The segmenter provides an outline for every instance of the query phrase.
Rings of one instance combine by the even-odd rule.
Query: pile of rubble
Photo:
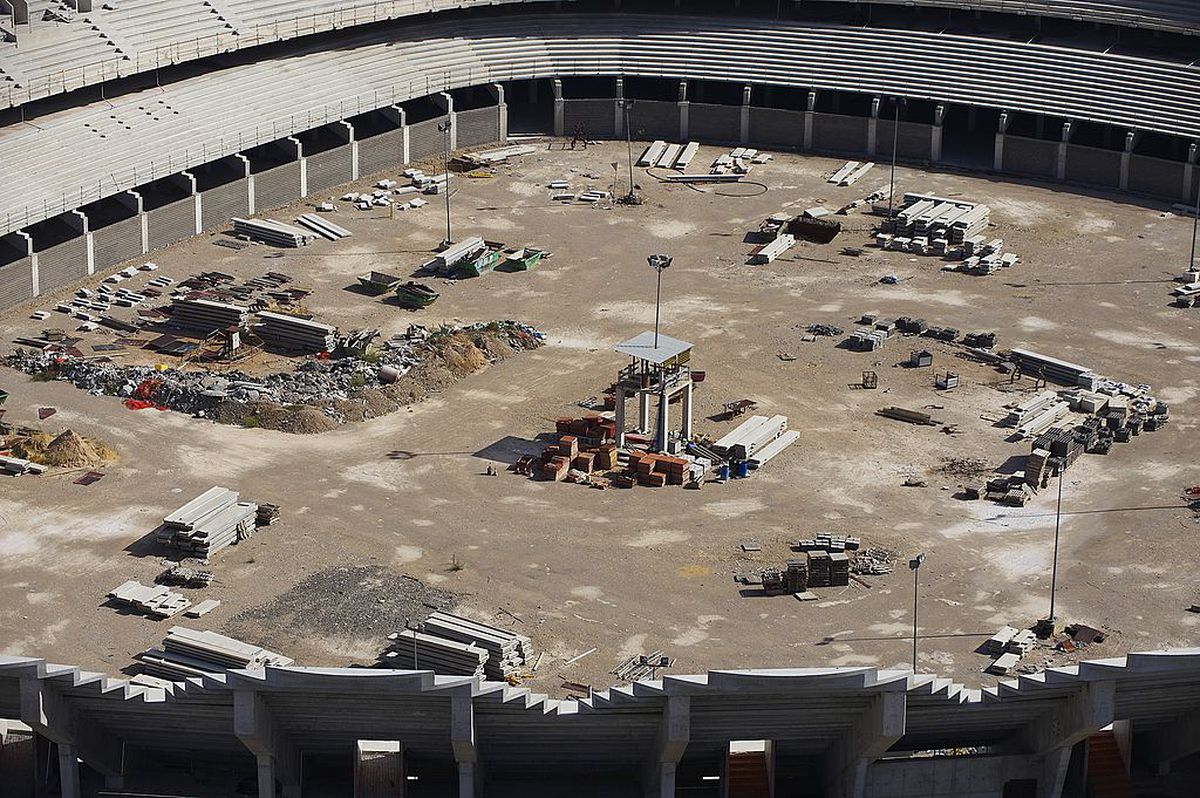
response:
[[[540,347],[545,335],[531,326],[510,320],[455,327],[445,327],[433,332],[394,338],[367,356],[307,360],[293,371],[258,376],[235,370],[216,375],[202,370],[158,369],[148,365],[126,365],[110,361],[19,349],[9,354],[3,362],[11,368],[33,375],[41,375],[68,382],[94,395],[108,395],[126,398],[126,404],[135,409],[152,406],[195,415],[213,415],[209,412],[225,400],[244,403],[259,402],[282,406],[306,405],[319,408],[337,423],[346,421],[330,408],[330,400],[348,400],[359,392],[392,383],[439,352],[438,341],[457,334],[495,336],[516,351]]]

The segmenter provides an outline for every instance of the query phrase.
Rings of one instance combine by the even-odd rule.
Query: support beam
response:
[[[15,235],[25,240],[27,256],[30,259],[32,295],[36,296],[40,294],[39,284],[38,258],[34,249],[32,236],[28,233],[23,231],[16,231]]]
[[[1061,137],[1058,147],[1056,174],[1057,180],[1065,180],[1066,176],[1066,170],[1068,147],[1072,133],[1072,122],[1069,120],[1063,123]]]
[[[308,196],[307,183],[307,164],[304,156],[302,143],[297,137],[288,137],[286,140],[294,145],[294,154],[300,166],[300,193],[302,197]]]
[[[184,178],[193,198],[194,210],[194,232],[197,236],[203,232],[202,201],[201,194],[198,190],[198,181],[192,172],[184,171],[179,174]]]
[[[135,211],[140,223],[140,229],[141,243],[140,250],[143,255],[149,252],[149,240],[148,217],[145,212],[144,207],[144,199],[140,193],[130,190],[125,192],[130,201],[130,207]]]
[[[622,76],[615,79],[614,110],[614,132],[619,136],[623,134],[625,122],[625,110],[623,101],[625,97],[624,92],[624,81]]]
[[[943,126],[946,112],[946,107],[943,103],[935,106],[933,122],[931,129],[931,162],[936,163],[940,162],[942,158]]]
[[[618,448],[624,448],[625,444],[626,414],[626,408],[627,396],[623,387],[618,384],[616,388],[615,399],[616,444]]]
[[[1141,761],[1159,764],[1159,774],[1168,774],[1172,762],[1191,755],[1200,752],[1200,713],[1186,712],[1169,725],[1142,734],[1135,738],[1136,757]]]
[[[880,757],[904,735],[906,722],[906,693],[897,691],[881,693],[872,698],[867,708],[841,736],[830,747],[825,756],[825,795],[829,798],[861,798],[865,793],[867,771],[872,761]]]
[[[1006,133],[1009,122],[1009,113],[1006,109],[1000,112],[997,132],[995,135],[995,141],[993,167],[994,171],[1003,171],[1004,149]]]
[[[254,178],[248,156],[238,153],[232,156],[243,164],[243,176],[247,182],[247,206],[249,214],[255,214],[255,195]],[[147,247],[144,251],[148,251]]]
[[[469,694],[453,696],[451,700],[451,743],[458,769],[459,798],[476,798],[482,794],[482,782],[474,721],[473,702]]]
[[[401,139],[402,143],[401,163],[407,165],[410,161],[410,130],[407,121],[407,115],[405,109],[399,106],[392,106],[398,117],[398,123],[402,133]]]
[[[90,767],[103,775],[111,784],[118,784],[123,776],[124,760],[124,743],[120,738],[88,721],[57,692],[52,685],[36,677],[27,677],[20,680],[21,720],[35,732],[54,743],[58,749],[63,798],[77,798],[79,794],[78,760],[82,759]]]
[[[1007,746],[1015,748],[1017,752],[1026,752],[1038,755],[1046,755],[1063,748],[1068,749],[1113,722],[1115,710],[1115,681],[1096,681],[1086,683],[1080,690],[1062,703],[1030,721]]]
[[[353,124],[346,120],[340,120],[336,124],[344,125],[346,140],[351,148],[351,169],[352,179],[357,180],[359,176],[358,149],[358,145]]]
[[[694,385],[690,380],[685,388],[681,402],[681,413],[683,417],[681,431],[685,440],[690,439],[693,433],[693,393]]]
[[[449,135],[449,148],[452,152],[457,149],[457,128],[456,115],[453,97],[448,93],[443,92],[435,96],[435,99],[440,99],[446,112],[447,122],[450,126]]]
[[[92,276],[95,272],[94,241],[93,233],[90,230],[90,225],[88,217],[82,210],[76,209],[69,213],[77,218],[80,230],[85,240],[85,254],[87,274]]]
[[[674,695],[668,697],[663,713],[656,742],[644,766],[643,785],[645,798],[674,798],[677,765],[682,758],[690,740],[690,697]]]
[[[499,140],[502,144],[508,140],[508,107],[506,101],[506,94],[504,86],[500,83],[493,83],[492,89],[497,101],[498,112]]]
[[[817,98],[817,92],[814,90],[808,93],[806,110],[804,114],[803,127],[803,148],[811,151],[813,142],[813,120]]]
[[[553,132],[555,136],[562,137],[564,134],[565,105],[562,92],[562,82],[560,78],[555,78],[551,80],[554,107],[553,116]]]
[[[1129,131],[1126,135],[1123,150],[1121,156],[1119,182],[1119,188],[1123,191],[1128,190],[1131,158],[1134,148],[1140,139],[1141,134],[1137,131]]]
[[[669,431],[670,403],[670,395],[665,389],[659,393],[658,422],[655,437],[657,451],[662,452],[666,452]]]
[[[275,784],[277,780],[282,783],[284,798],[301,798],[302,768],[299,750],[275,724],[263,696],[256,691],[236,689],[234,693],[234,733],[252,754],[256,757],[258,778],[258,795],[263,796],[275,796]]]
[[[687,91],[688,85],[686,80],[681,80],[679,83],[678,106],[679,110],[679,138],[681,142],[686,144],[689,138],[690,126],[689,118],[690,108]]]
[[[1200,152],[1200,144],[1193,142],[1189,144],[1187,160],[1184,167],[1184,177],[1182,197],[1184,202],[1194,201],[1195,198],[1193,192],[1195,170]]]
[[[748,85],[743,87],[742,98],[742,102],[740,112],[740,121],[739,142],[744,145],[749,143],[750,131],[750,116],[752,87]]]
[[[878,123],[881,106],[881,97],[873,97],[871,104],[871,108],[870,117],[868,121],[868,133],[867,148],[868,154],[873,157],[877,152]]]

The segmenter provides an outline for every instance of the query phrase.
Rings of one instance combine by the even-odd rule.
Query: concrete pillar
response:
[[[813,143],[813,117],[817,100],[817,92],[814,90],[808,93],[806,110],[804,114],[803,144],[804,150],[811,150]]]
[[[1004,110],[999,115],[998,129],[995,135],[995,140],[993,166],[994,170],[998,172],[1003,171],[1004,150],[1005,138],[1007,129],[1009,122],[1009,116],[1008,111]]]
[[[85,241],[85,255],[87,271],[88,276],[95,274],[94,239],[89,227],[89,221],[86,214],[82,211],[77,209],[70,212],[78,220],[78,224]]]
[[[614,113],[614,132],[619,137],[623,135],[625,127],[624,86],[623,76],[615,78]]]
[[[35,732],[57,746],[62,787],[61,798],[78,798],[80,794],[78,762],[81,758],[94,770],[102,774],[109,783],[119,784],[123,775],[124,757],[124,743],[120,738],[82,718],[64,698],[44,681],[35,677],[27,677],[20,680],[21,721]]]
[[[93,4],[92,0],[76,0],[76,10],[80,13],[90,13],[93,9]]]
[[[645,391],[638,392],[639,414],[639,420],[638,431],[643,434],[647,434],[650,429],[650,402],[649,393]]]
[[[931,130],[931,162],[936,163],[940,162],[942,157],[943,125],[946,111],[946,107],[943,103],[935,106],[933,124]]]
[[[80,798],[81,794],[79,771],[79,760],[78,753],[74,745],[70,743],[61,742],[56,744],[58,761],[61,798]]]
[[[692,415],[693,409],[693,392],[694,386],[690,381],[684,389],[681,403],[682,425],[682,433],[685,439],[690,439],[693,431]]]
[[[201,195],[198,189],[198,184],[194,175],[189,172],[185,171],[180,173],[187,183],[190,189],[193,198],[194,206],[194,231],[197,235],[203,232],[202,201]]]
[[[395,113],[399,128],[402,132],[401,139],[401,164],[407,164],[410,162],[410,131],[407,122],[407,117],[406,112],[401,106],[395,105],[388,109]]]
[[[351,148],[351,157],[352,179],[358,180],[359,176],[358,146],[353,125],[349,121],[343,120],[339,120],[338,124],[342,125],[345,129],[346,139]]]
[[[1072,131],[1072,122],[1069,120],[1063,123],[1061,137],[1058,147],[1056,173],[1057,180],[1065,180],[1068,148]]]
[[[475,798],[482,793],[482,784],[474,724],[473,703],[470,693],[451,697],[451,744],[458,767],[459,785],[458,798]]]
[[[625,444],[626,405],[627,397],[624,388],[618,384],[616,388],[615,399],[616,445],[620,448],[624,448]]]
[[[1120,163],[1120,169],[1119,186],[1121,190],[1128,190],[1131,158],[1133,149],[1139,141],[1140,133],[1136,131],[1129,131],[1126,135]]]
[[[497,100],[499,128],[499,141],[506,142],[508,138],[508,109],[506,101],[506,95],[504,86],[499,83],[494,83],[492,88]]]
[[[1178,716],[1172,723],[1141,735],[1137,740],[1136,756],[1141,761],[1149,763],[1157,763],[1159,773],[1164,775],[1170,772],[1171,763],[1200,751],[1200,713],[1185,713]]]
[[[8,0],[13,12],[13,25],[30,24],[29,13],[29,4],[28,0]]]
[[[666,450],[669,427],[669,394],[664,390],[659,392],[658,423],[655,439],[656,443],[656,449],[661,452]]]
[[[457,149],[457,128],[453,97],[448,93],[441,93],[435,97],[440,99],[442,104],[446,112],[448,122],[450,126],[449,135],[449,148],[452,152]]]
[[[690,699],[686,696],[669,695],[664,708],[656,742],[644,767],[643,783],[644,795],[648,798],[674,798],[676,770],[690,740]]]
[[[740,127],[739,142],[743,145],[749,143],[750,129],[750,114],[752,87],[748,85],[743,87],[741,111],[740,116]]]
[[[34,236],[17,229],[17,234],[21,238],[25,239],[25,253],[29,260],[30,281],[34,287],[34,297],[42,292],[38,287],[37,262],[37,254],[34,250]]]
[[[1182,196],[1184,202],[1194,201],[1193,189],[1194,181],[1194,174],[1200,149],[1200,146],[1196,141],[1189,144],[1187,160],[1184,169],[1184,182]]]
[[[307,164],[304,156],[302,143],[297,137],[288,137],[286,140],[294,145],[295,150],[295,154],[300,166],[300,193],[303,198],[308,195],[307,176]]]
[[[562,93],[562,82],[560,78],[554,78],[551,82],[554,104],[553,129],[554,135],[560,137],[564,135],[564,123],[565,105]]]
[[[256,758],[258,778],[258,792],[260,796],[275,796],[275,781],[282,782],[284,798],[300,798],[302,786],[302,772],[300,752],[274,722],[262,694],[250,690],[236,689],[234,693],[234,731],[237,737]]]
[[[824,765],[825,795],[829,798],[859,798],[865,794],[867,771],[872,761],[883,755],[904,734],[906,722],[906,693],[897,691],[877,694],[865,710],[855,719],[851,727],[841,734],[826,753]]]
[[[255,198],[254,177],[252,173],[249,158],[243,154],[237,153],[233,157],[241,162],[243,167],[243,176],[247,182],[247,206],[250,214],[255,213]]]
[[[689,138],[689,113],[690,105],[687,93],[687,80],[681,80],[679,84],[678,106],[679,108],[679,137],[681,142],[686,143]]]
[[[868,121],[868,134],[867,147],[868,155],[874,157],[877,153],[878,121],[880,113],[881,101],[881,97],[873,97],[871,104],[871,108],[870,117]]]

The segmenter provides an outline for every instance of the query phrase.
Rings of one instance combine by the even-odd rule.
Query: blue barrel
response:
[[[744,460],[735,462],[735,476],[738,478],[747,478],[749,475],[749,462]]]
[[[730,468],[728,464],[721,464],[718,469],[718,479],[724,481],[729,479],[730,475]]]

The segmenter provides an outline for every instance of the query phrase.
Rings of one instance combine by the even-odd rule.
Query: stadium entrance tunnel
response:
[[[998,110],[971,106],[951,105],[946,108],[942,121],[942,163],[977,171],[991,171],[994,166],[995,137],[999,130],[1000,114]]]

